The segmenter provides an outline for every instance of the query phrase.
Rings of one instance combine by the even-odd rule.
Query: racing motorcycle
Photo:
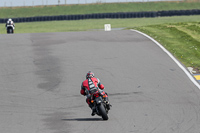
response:
[[[107,94],[103,92],[103,91],[98,88],[94,88],[94,89],[89,90],[90,98],[91,98],[91,102],[94,106],[96,110],[96,114],[102,117],[104,121],[105,120],[108,120],[108,112],[110,109],[111,105],[109,104],[106,95],[107,97]]]
[[[7,34],[11,34],[14,33],[14,28],[13,24],[10,23],[6,26],[7,30]]]

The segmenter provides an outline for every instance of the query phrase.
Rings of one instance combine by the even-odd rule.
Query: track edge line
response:
[[[137,30],[130,29],[130,30],[138,33],[143,35],[144,36],[148,38],[152,41],[158,46],[166,53],[167,53],[168,56],[171,57],[172,60],[182,69],[189,78],[194,84],[194,86],[195,84],[197,88],[200,89],[200,85],[199,84],[194,78],[187,70],[173,55],[166,49],[158,42],[146,34]]]

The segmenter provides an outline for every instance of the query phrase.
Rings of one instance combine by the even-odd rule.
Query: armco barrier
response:
[[[196,9],[192,9],[194,10],[176,10],[164,11],[160,11],[154,12],[156,11],[146,12],[128,12],[110,13],[104,13],[94,14],[76,15],[69,15],[51,16],[38,16],[34,17],[18,18],[13,18],[13,21],[16,23],[27,22],[44,21],[52,21],[69,20],[74,20],[91,19],[103,19],[108,18],[113,19],[122,18],[120,19],[127,18],[133,18],[150,17],[158,17],[173,16],[190,15],[200,15],[200,10]],[[0,19],[0,23],[7,23],[5,22],[9,19],[7,18],[2,18],[4,19]]]

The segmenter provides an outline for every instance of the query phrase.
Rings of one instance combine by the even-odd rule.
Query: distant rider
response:
[[[13,31],[15,27],[15,25],[11,18],[9,18],[5,26],[7,28],[8,25],[12,25],[13,27]]]
[[[100,92],[106,95],[106,100],[108,105],[109,103],[107,94],[103,91],[104,87],[104,85],[100,83],[100,80],[99,79],[94,77],[94,73],[90,71],[86,74],[86,80],[83,81],[81,87],[81,89],[80,93],[85,96],[85,95],[87,96],[86,101],[91,109],[92,109],[92,114],[91,114],[92,116],[95,115],[96,111],[95,113],[95,108],[91,102],[91,99],[90,94],[87,94],[86,91],[90,91],[89,90],[94,88],[97,87],[101,89],[100,91],[102,91]]]

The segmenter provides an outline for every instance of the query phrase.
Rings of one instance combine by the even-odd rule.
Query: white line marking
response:
[[[198,88],[199,89],[200,89],[200,85],[199,84],[194,78],[186,69],[172,54],[167,50],[159,43],[155,40],[149,36],[139,31],[131,29],[131,31],[133,31],[143,35],[151,40],[156,44],[166,53],[171,57],[174,61],[185,73],[189,78]]]

